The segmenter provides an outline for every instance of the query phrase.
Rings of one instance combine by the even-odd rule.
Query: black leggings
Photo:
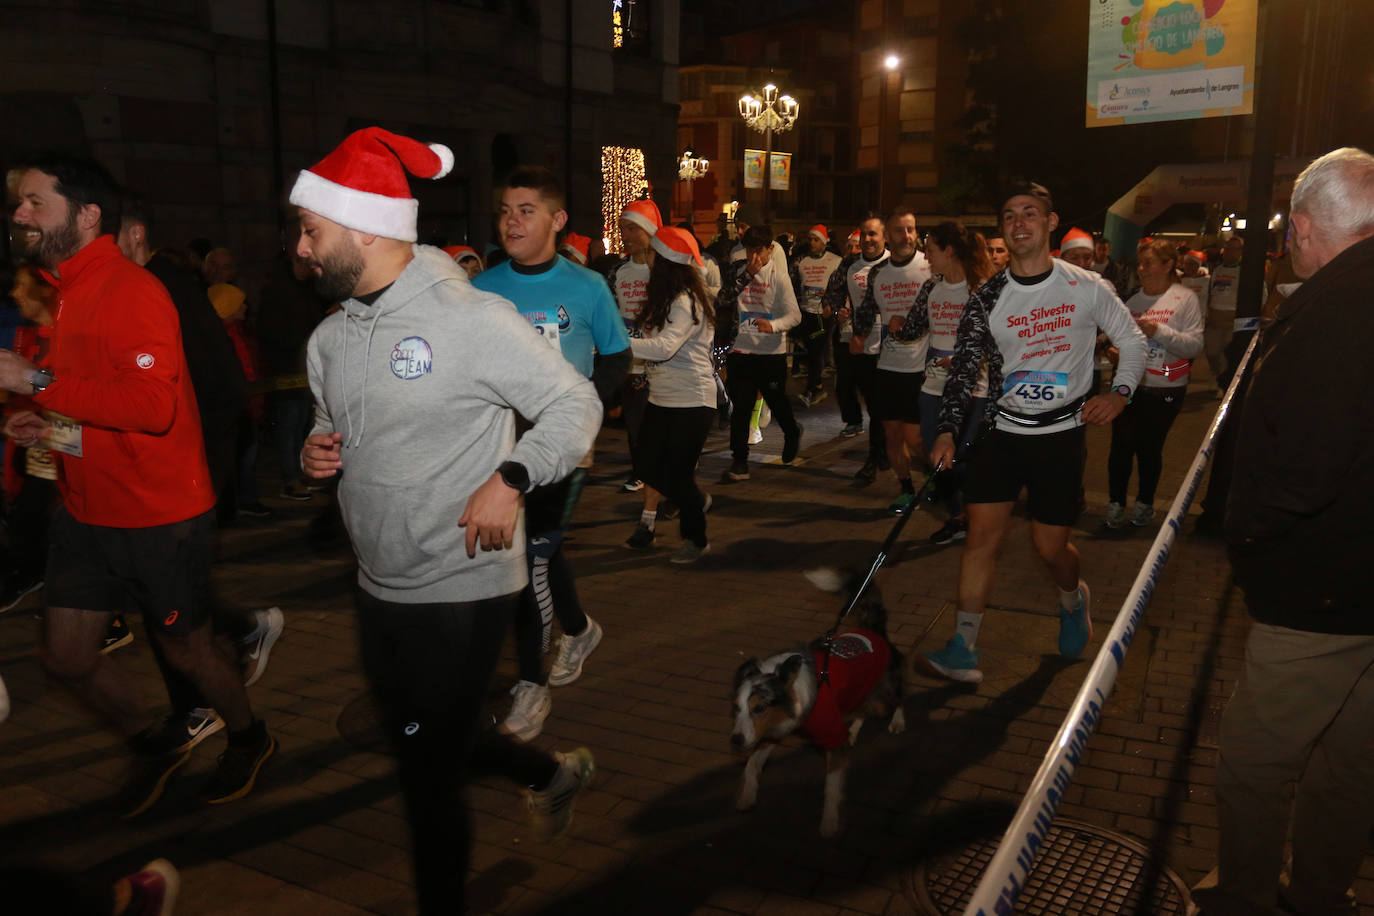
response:
[[[518,665],[520,679],[543,685],[547,679],[542,658],[550,646],[553,620],[556,615],[564,634],[575,635],[582,633],[587,626],[587,618],[582,609],[575,585],[575,579],[562,547],[563,537],[581,493],[587,470],[579,468],[559,483],[536,489],[526,497],[526,553],[530,582],[522,592],[515,620]],[[642,433],[639,447],[643,447]]]
[[[861,394],[868,411],[869,421],[869,459],[876,461],[886,460],[886,437],[882,422],[874,419],[873,409],[877,392],[876,376],[878,356],[866,354],[853,355],[849,351],[849,341],[840,341],[836,335],[834,346],[836,377],[836,393],[842,419],[846,425],[863,425],[863,411],[859,399]]]
[[[747,460],[749,453],[749,435],[750,419],[756,397],[761,393],[780,428],[786,435],[796,435],[797,425],[786,392],[787,371],[785,354],[772,355],[732,353],[727,358],[727,392],[734,406],[731,419],[730,444],[733,458],[738,461]]]
[[[524,786],[545,788],[558,770],[554,757],[480,725],[487,692],[518,602],[518,593],[479,601],[452,603],[400,604],[384,601],[360,590],[357,596],[362,663],[367,680],[379,704],[386,732],[398,750],[398,776],[411,832],[417,898],[420,914],[463,913],[464,889],[471,842],[471,823],[463,797],[463,788],[472,777],[498,773]]]
[[[1124,505],[1133,462],[1137,462],[1139,470],[1138,501],[1152,504],[1162,469],[1163,448],[1168,431],[1181,409],[1185,389],[1181,387],[1166,394],[1153,393],[1148,389],[1142,389],[1113,422],[1108,464],[1109,497],[1112,502]]]
[[[650,403],[645,414],[639,452],[635,458],[635,474],[680,507],[680,530],[682,538],[702,547],[707,545],[704,496],[695,482],[695,469],[716,414],[713,407],[675,408],[665,407]]]

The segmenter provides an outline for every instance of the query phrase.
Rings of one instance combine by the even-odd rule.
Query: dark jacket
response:
[[[1339,634],[1374,634],[1374,606],[1369,599],[1368,574],[1374,551],[1374,387],[1370,380],[1371,355],[1374,351],[1374,237],[1350,246],[1311,277],[1279,308],[1273,325],[1261,332],[1237,433],[1236,456],[1227,511],[1226,533],[1233,569],[1253,617],[1260,622],[1306,631]]]

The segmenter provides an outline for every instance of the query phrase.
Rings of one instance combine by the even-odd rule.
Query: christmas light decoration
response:
[[[644,153],[642,149],[621,147],[602,147],[602,208],[604,237],[609,240],[607,252],[620,252],[622,245],[619,229],[619,216],[629,202],[641,198],[647,188]]]

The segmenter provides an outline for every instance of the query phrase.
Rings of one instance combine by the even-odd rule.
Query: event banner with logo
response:
[[[1085,121],[1088,127],[1245,114],[1252,113],[1256,27],[1258,0],[1090,0],[1089,54]]]
[[[771,171],[769,178],[770,188],[774,190],[790,190],[790,167],[791,153],[772,152],[770,157]],[[763,167],[764,151],[745,148],[745,189],[761,189],[763,185]]]

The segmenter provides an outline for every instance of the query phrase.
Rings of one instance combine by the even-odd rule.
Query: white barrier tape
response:
[[[1230,405],[1259,338],[1257,334],[1251,340],[1221,404],[1116,619],[1031,784],[964,912],[965,916],[1009,916],[1034,863],[1062,799],[1113,688],[1120,668],[1168,556],[1213,451],[1215,440],[1230,411]]]

